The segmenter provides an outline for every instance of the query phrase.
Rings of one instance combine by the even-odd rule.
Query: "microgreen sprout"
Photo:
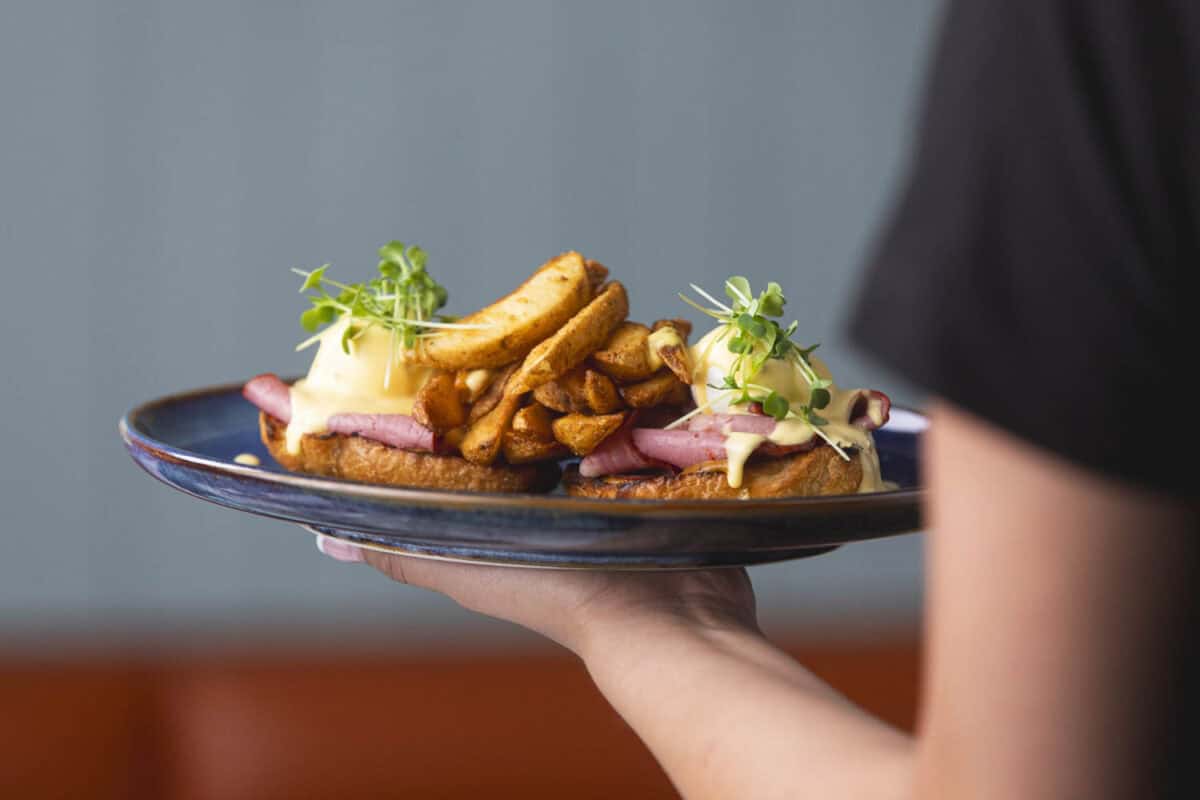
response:
[[[818,428],[828,423],[817,412],[830,404],[832,381],[820,376],[813,367],[810,358],[817,345],[802,347],[791,339],[799,324],[793,320],[785,329],[777,320],[783,315],[786,299],[779,284],[771,281],[756,297],[746,277],[732,276],[725,281],[724,289],[730,303],[721,302],[693,283],[691,288],[712,305],[707,308],[681,293],[683,301],[727,327],[721,338],[726,340],[726,348],[737,356],[720,384],[709,388],[731,392],[730,405],[758,404],[764,413],[780,421],[790,418],[799,418],[812,426],[816,432],[828,441]],[[769,387],[753,382],[770,359],[787,361],[795,365],[810,387],[809,403],[795,408],[788,399]]]
[[[347,285],[326,277],[329,263],[311,271],[296,269],[291,270],[304,278],[299,292],[306,293],[312,306],[301,314],[301,324],[308,331],[313,332],[344,317],[350,318],[341,336],[341,348],[346,354],[351,354],[351,343],[372,327],[381,327],[391,334],[391,352],[384,378],[385,388],[390,386],[393,364],[401,361],[401,350],[412,350],[419,340],[435,336],[440,329],[478,329],[490,326],[457,322],[452,316],[435,313],[446,304],[447,290],[435,281],[426,270],[427,254],[418,246],[392,241],[379,249],[378,277],[367,282]],[[322,334],[317,332],[296,347],[301,351],[317,342]]]
[[[426,270],[427,255],[419,246],[392,241],[379,249],[378,277],[365,283],[345,284],[326,277],[329,263],[311,271],[292,269],[304,279],[299,292],[307,294],[312,306],[301,314],[301,323],[305,330],[313,332],[347,315],[351,321],[343,332],[341,346],[345,352],[350,353],[350,343],[375,325],[392,333],[394,361],[399,358],[399,348],[412,349],[420,339],[435,335],[437,330],[449,328],[478,328],[483,326],[458,323],[451,317],[435,313],[446,304],[447,292]],[[297,346],[298,351],[313,344],[320,338],[318,333]]]

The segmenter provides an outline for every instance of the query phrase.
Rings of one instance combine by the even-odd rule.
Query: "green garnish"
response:
[[[785,329],[775,320],[783,315],[786,299],[779,284],[771,281],[765,290],[754,296],[748,280],[741,276],[732,276],[725,281],[725,292],[731,304],[722,303],[694,284],[690,287],[715,307],[706,308],[683,294],[678,295],[683,301],[726,326],[727,349],[737,355],[721,385],[710,388],[735,392],[731,405],[759,404],[763,412],[781,422],[790,416],[800,418],[814,426],[827,424],[815,411],[825,408],[831,400],[829,389],[833,382],[819,376],[811,365],[810,356],[819,344],[804,348],[791,340],[799,322],[793,321]],[[809,404],[794,409],[787,399],[768,387],[755,384],[754,380],[770,359],[789,361],[796,365],[810,387]]]
[[[427,254],[420,247],[392,241],[379,249],[379,277],[365,283],[344,284],[326,277],[329,263],[311,271],[296,269],[291,270],[304,278],[299,292],[307,294],[312,306],[301,314],[300,321],[305,330],[313,332],[348,315],[352,319],[342,334],[341,346],[346,353],[350,353],[350,343],[372,326],[383,327],[393,335],[393,349],[414,347],[418,339],[436,335],[435,328],[477,328],[482,326],[458,323],[451,317],[435,313],[447,302],[447,291],[430,276],[426,269]],[[319,334],[300,343],[298,351],[318,341]]]

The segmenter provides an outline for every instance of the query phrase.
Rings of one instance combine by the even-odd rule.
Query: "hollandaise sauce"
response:
[[[321,333],[318,338],[319,348],[306,378],[295,383],[291,390],[292,417],[286,432],[286,446],[289,453],[298,454],[303,435],[325,432],[329,417],[342,413],[377,414],[410,414],[418,391],[432,373],[431,368],[409,363],[404,349],[394,347],[392,333],[380,326],[366,327],[348,342],[349,354],[342,349],[343,335],[348,325],[365,326],[364,322],[345,317]]]
[[[726,430],[727,481],[731,487],[741,488],[745,464],[758,447],[766,441],[785,447],[806,444],[816,436],[835,444],[852,458],[859,458],[863,475],[858,491],[862,493],[879,491],[889,488],[882,479],[877,453],[871,433],[849,423],[858,392],[830,385],[830,402],[817,413],[828,422],[819,431],[802,419],[790,417],[778,422],[768,435]],[[720,325],[691,347],[693,370],[692,393],[700,413],[725,414],[751,413],[747,405],[731,403],[738,394],[733,390],[719,388],[739,357],[728,349],[725,339],[731,335],[730,326]],[[788,360],[768,359],[752,380],[754,384],[775,392],[789,401],[791,408],[809,405],[811,388],[798,366]],[[824,379],[833,380],[827,366],[818,358],[810,356],[809,361],[816,374]],[[741,380],[750,379],[750,374],[736,376]]]

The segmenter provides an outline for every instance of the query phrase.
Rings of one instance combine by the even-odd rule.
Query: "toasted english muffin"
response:
[[[560,472],[558,465],[552,461],[517,466],[500,463],[485,466],[471,463],[460,456],[402,450],[359,436],[328,433],[302,436],[299,454],[289,454],[285,445],[286,424],[265,412],[260,412],[260,431],[262,440],[273,458],[290,471],[371,483],[405,487],[504,493],[515,492],[547,492],[556,485]]]
[[[858,453],[853,453],[849,461],[842,458],[829,446],[823,445],[809,451],[787,456],[755,459],[745,465],[742,487],[729,487],[725,469],[695,470],[674,475],[663,474],[614,475],[595,478],[581,477],[576,466],[569,466],[563,477],[563,485],[570,496],[601,499],[696,500],[723,499],[760,499],[805,496],[848,494],[857,491],[862,481],[863,473]]]

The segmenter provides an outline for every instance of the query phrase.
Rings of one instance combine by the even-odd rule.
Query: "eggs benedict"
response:
[[[260,435],[272,457],[287,470],[389,485],[499,492],[545,491],[557,483],[559,447],[512,446],[505,457],[504,440],[524,398],[504,403],[505,381],[514,368],[495,369],[496,361],[516,362],[556,327],[588,304],[594,280],[577,252],[554,258],[507,298],[462,321],[439,313],[448,296],[426,271],[424,252],[395,241],[380,249],[379,277],[364,284],[345,285],[326,277],[327,266],[308,272],[298,270],[312,305],[300,319],[313,335],[297,348],[318,347],[307,376],[290,385],[271,373],[259,376],[246,383],[242,394],[260,410]],[[519,318],[505,311],[506,303],[525,310]],[[531,297],[548,301],[531,308]],[[445,360],[453,360],[457,369],[445,369]]]
[[[578,496],[640,498],[751,498],[881,491],[885,489],[871,432],[887,422],[891,402],[882,392],[837,387],[826,364],[792,340],[797,323],[784,328],[777,323],[786,301],[777,283],[753,297],[747,280],[736,276],[726,281],[727,304],[694,287],[712,306],[693,305],[720,323],[688,350],[692,409],[661,427],[627,425],[566,473],[567,492]]]

